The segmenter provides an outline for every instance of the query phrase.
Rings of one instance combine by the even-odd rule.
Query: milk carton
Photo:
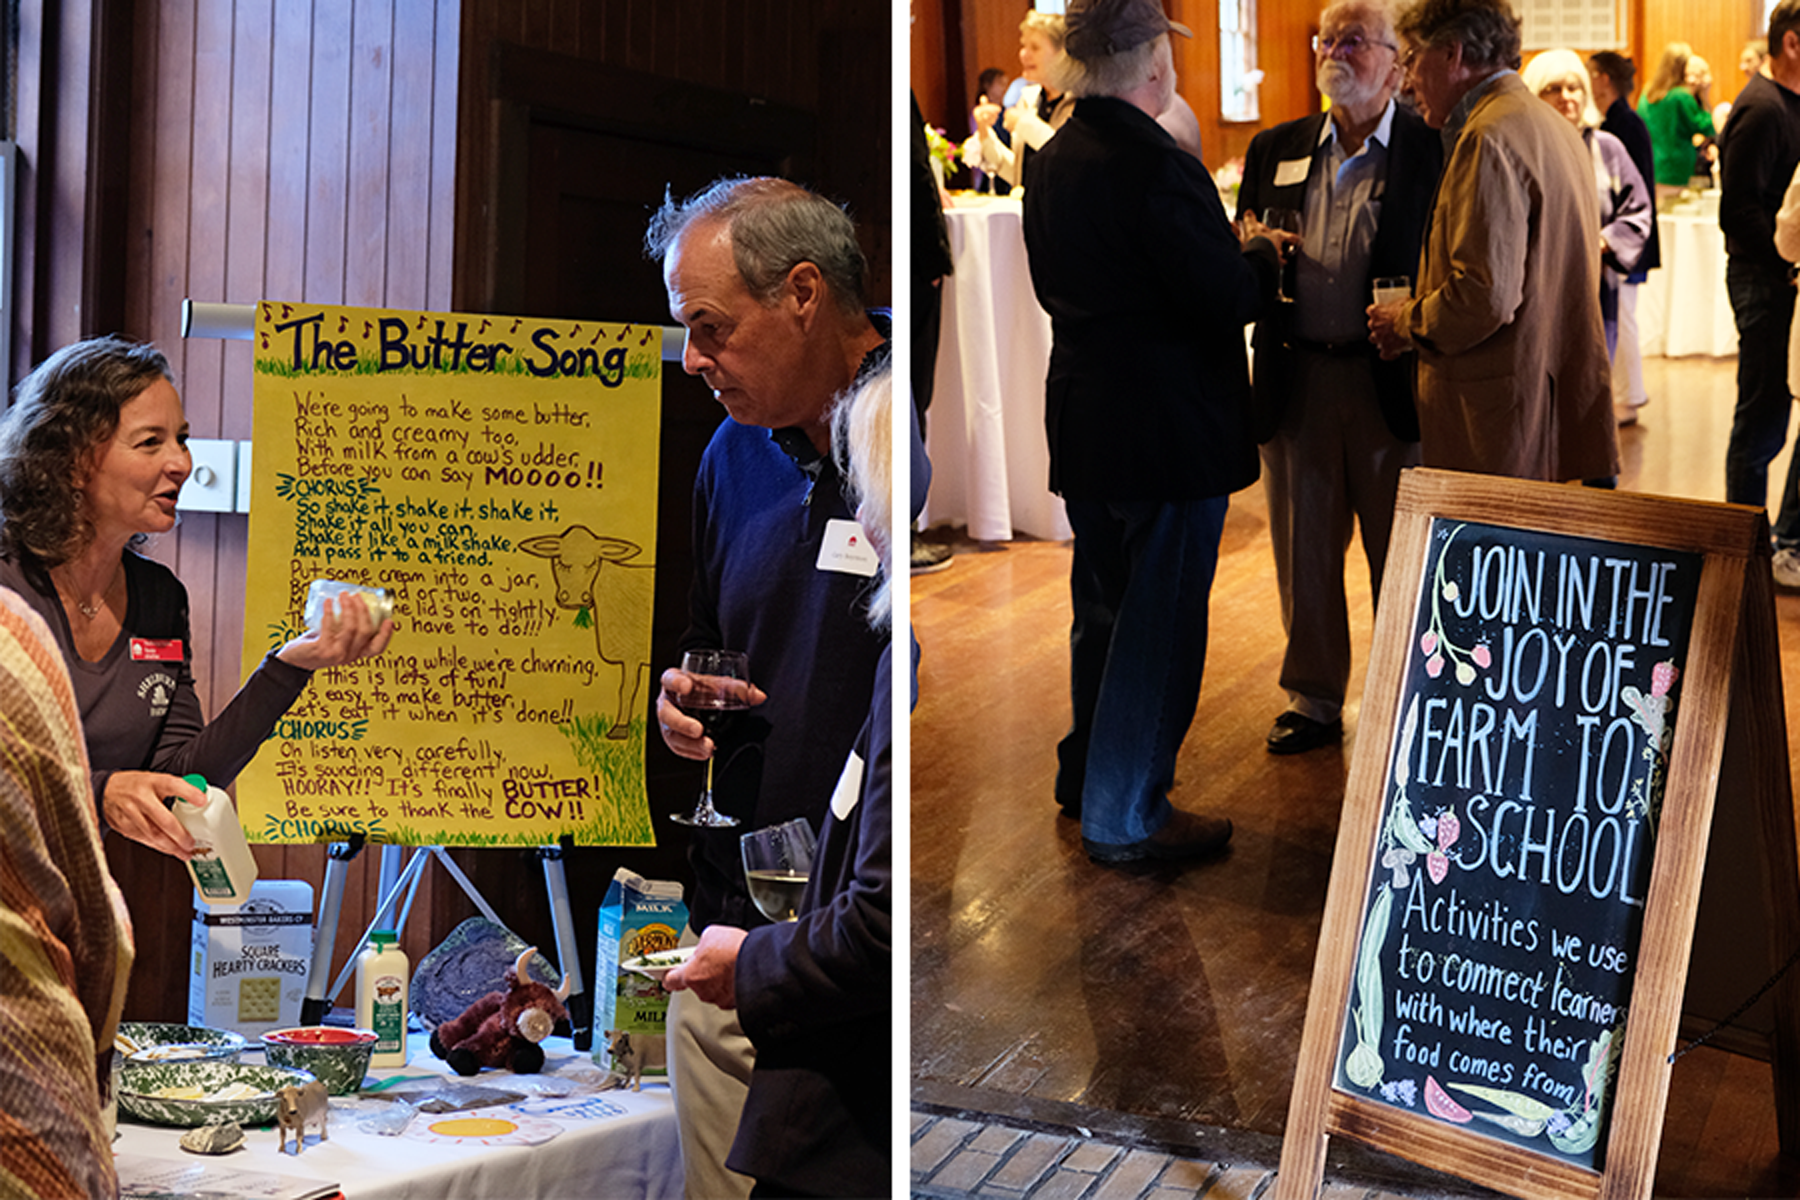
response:
[[[615,1031],[663,1036],[665,1029],[669,995],[658,983],[638,973],[620,968],[622,960],[676,949],[688,918],[681,883],[647,880],[621,867],[609,886],[598,920],[592,1057],[599,1064],[613,1066],[607,1035]]]
[[[247,900],[239,905],[214,905],[196,901],[192,933],[188,1023],[233,1030],[254,1039],[266,1031],[298,1024],[313,951],[313,890],[305,881],[257,880]]]

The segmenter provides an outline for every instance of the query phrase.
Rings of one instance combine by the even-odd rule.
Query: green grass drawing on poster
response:
[[[601,714],[584,714],[558,728],[570,742],[579,764],[598,779],[606,803],[598,804],[593,819],[568,829],[577,845],[654,846],[655,840],[645,792],[644,755],[647,721],[643,716],[633,719],[628,737],[619,740],[605,737],[611,721]],[[396,826],[387,837],[393,842],[406,845],[455,845],[462,846],[539,845],[547,840],[540,834],[520,833],[428,831],[408,826]]]

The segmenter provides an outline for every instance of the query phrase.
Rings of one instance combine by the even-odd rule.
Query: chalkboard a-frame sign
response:
[[[1276,1189],[1276,1200],[1309,1200],[1319,1189],[1329,1136],[1344,1136],[1509,1194],[1527,1197],[1650,1197],[1728,724],[1749,771],[1729,784],[1754,794],[1767,861],[1768,934],[1777,963],[1800,945],[1800,866],[1787,758],[1766,517],[1754,509],[1415,469],[1403,478]],[[1776,993],[1775,1079],[1783,1148],[1800,1151],[1800,987],[1788,979]]]

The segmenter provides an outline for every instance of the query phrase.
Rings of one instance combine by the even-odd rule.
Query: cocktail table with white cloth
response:
[[[1022,236],[1022,202],[1014,197],[960,196],[947,215],[955,272],[943,282],[943,316],[932,403],[925,428],[934,475],[921,526],[966,525],[971,539],[1003,543],[1019,533],[1052,541],[1071,538],[1062,501],[1048,490],[1049,458],[1044,423],[1044,388],[1051,346],[1051,320],[1035,299]]]
[[[1729,357],[1737,355],[1737,332],[1725,283],[1726,252],[1715,203],[1695,202],[1691,211],[1664,213],[1658,216],[1662,266],[1650,272],[1638,293],[1639,346],[1644,356],[1684,357],[1689,356]]]
[[[183,1129],[120,1121],[114,1151],[122,1159],[149,1159],[175,1166],[201,1166],[335,1182],[348,1200],[441,1200],[589,1196],[636,1200],[677,1200],[683,1190],[677,1127],[668,1086],[664,1081],[646,1082],[641,1092],[622,1089],[593,1093],[579,1090],[604,1072],[562,1038],[546,1039],[546,1072],[537,1076],[488,1071],[464,1080],[430,1053],[427,1033],[412,1034],[408,1066],[370,1071],[374,1079],[436,1075],[451,1081],[526,1093],[529,1099],[502,1110],[417,1115],[402,1134],[365,1133],[358,1125],[381,1109],[378,1102],[353,1096],[332,1098],[328,1140],[309,1139],[301,1154],[280,1152],[277,1127],[247,1129],[245,1148],[223,1157],[197,1156],[178,1147]],[[260,1053],[249,1053],[245,1061],[260,1061]]]

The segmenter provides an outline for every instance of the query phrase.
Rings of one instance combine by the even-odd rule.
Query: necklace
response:
[[[75,607],[86,619],[91,621],[97,617],[105,604],[106,598],[112,590],[122,573],[123,567],[121,561],[105,589],[93,604],[83,602],[79,597],[72,600]]]

